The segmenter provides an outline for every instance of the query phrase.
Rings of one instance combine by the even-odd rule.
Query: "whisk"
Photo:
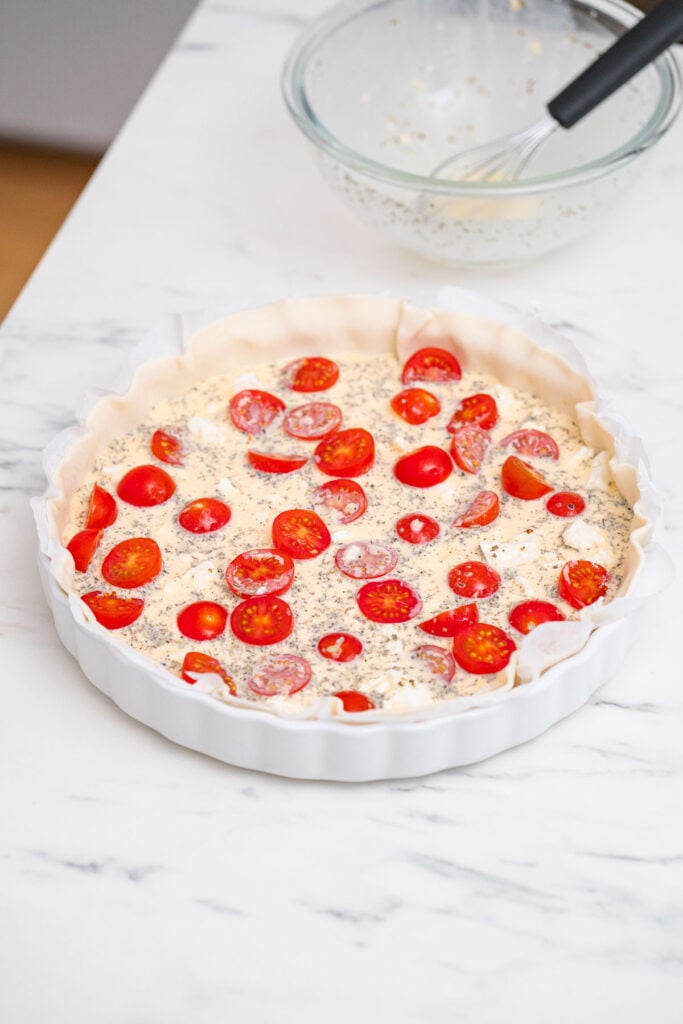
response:
[[[513,181],[521,175],[542,144],[559,128],[570,129],[683,35],[683,0],[663,0],[654,9],[622,36],[591,65],[568,85],[546,105],[547,115],[525,129],[448,157],[431,171],[431,176],[473,182],[500,182]]]

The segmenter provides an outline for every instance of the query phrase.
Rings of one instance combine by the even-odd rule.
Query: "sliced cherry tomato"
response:
[[[491,491],[481,491],[464,511],[453,520],[452,526],[469,529],[475,527],[489,525],[498,517],[500,508],[498,495]]]
[[[198,601],[187,606],[177,615],[177,624],[181,633],[192,640],[203,641],[213,639],[219,636],[224,632],[227,620],[228,612],[222,605],[211,601]]]
[[[422,606],[422,601],[416,592],[406,583],[397,579],[391,579],[378,582],[370,582],[361,587],[357,595],[357,602],[362,613],[372,621],[383,623],[408,621],[420,613]]]
[[[316,392],[326,390],[335,384],[339,376],[339,368],[335,362],[325,357],[318,356],[299,359],[289,363],[282,371],[282,383],[297,392]]]
[[[304,440],[318,440],[339,429],[342,422],[342,411],[338,406],[327,402],[312,402],[297,407],[289,411],[284,418],[283,428],[286,433],[293,437]]]
[[[554,493],[546,503],[546,507],[550,513],[556,516],[565,518],[578,516],[585,511],[586,504],[584,499],[578,493],[566,491]]]
[[[217,659],[200,652],[188,652],[184,658],[181,671],[183,680],[193,685],[197,682],[196,676],[209,673],[218,675],[229,690],[232,695],[236,695],[237,691],[235,683]]]
[[[331,480],[323,484],[314,491],[312,498],[315,505],[321,505],[336,511],[338,521],[343,524],[351,523],[361,517],[367,509],[368,504],[366,495],[360,484],[353,480]]]
[[[101,571],[104,578],[110,585],[126,589],[132,589],[144,585],[152,580],[162,571],[162,555],[158,544],[150,538],[135,537],[120,542],[111,549],[103,561]]]
[[[233,634],[242,642],[253,645],[262,646],[280,642],[290,635],[294,626],[293,614],[288,604],[276,596],[264,595],[246,599],[235,607],[231,614],[230,622]]]
[[[448,682],[453,678],[456,668],[454,658],[448,650],[432,644],[425,644],[414,649],[411,656],[422,664],[429,674]]]
[[[311,665],[303,657],[284,653],[267,657],[256,665],[253,675],[248,684],[251,690],[263,696],[292,695],[303,689],[309,682],[312,676]]]
[[[350,428],[333,433],[322,440],[314,451],[314,462],[320,470],[330,476],[349,478],[366,473],[373,466],[375,455],[375,446],[372,434],[362,428]]]
[[[71,553],[74,563],[76,571],[81,573],[86,572],[92,560],[103,535],[103,530],[93,529],[86,529],[79,532],[73,536],[67,545],[67,550]]]
[[[555,460],[559,459],[559,449],[555,441],[549,435],[544,432],[533,429],[521,429],[506,436],[500,443],[501,447],[510,447],[518,454],[541,458],[550,458]]]
[[[138,619],[144,609],[144,601],[139,598],[121,598],[114,594],[105,594],[100,591],[94,591],[82,596],[82,600],[90,609],[99,624],[108,629],[113,630],[123,628],[131,624]]]
[[[265,595],[277,596],[288,590],[294,579],[294,565],[290,556],[284,552],[269,548],[247,550],[233,559],[226,569],[226,581],[233,592],[241,598]]]
[[[225,526],[231,520],[231,510],[229,506],[218,499],[207,497],[194,500],[184,507],[178,517],[179,525],[188,531],[197,534],[213,532]]]
[[[415,425],[422,424],[439,413],[442,408],[439,399],[430,392],[418,387],[413,387],[405,390],[396,395],[391,399],[390,404],[393,411],[409,424]]]
[[[462,374],[460,366],[454,355],[449,351],[436,347],[425,347],[413,353],[405,363],[402,374],[402,383],[405,385],[417,380],[426,381],[457,381],[461,379]]]
[[[484,430],[473,424],[466,424],[454,431],[450,448],[450,452],[455,462],[463,471],[476,475],[480,470],[490,443],[490,439]]]
[[[150,507],[162,504],[169,500],[176,490],[176,484],[166,471],[154,465],[142,465],[129,470],[120,480],[117,489],[118,496],[127,503],[139,507]]]
[[[118,511],[114,497],[103,488],[95,483],[89,501],[85,527],[89,529],[103,530],[112,525],[116,520]]]
[[[561,598],[568,602],[573,607],[578,609],[591,605],[606,594],[611,578],[609,572],[602,565],[585,560],[574,560],[566,563],[562,568],[558,583],[558,592]]]
[[[341,547],[335,554],[335,563],[338,569],[347,576],[356,579],[371,579],[384,576],[396,566],[399,555],[388,546],[379,542],[367,541],[357,541]]]
[[[319,653],[327,659],[345,663],[352,661],[362,653],[363,645],[355,636],[345,633],[331,633],[321,638],[317,645]]]
[[[376,705],[366,696],[358,691],[347,690],[345,691],[338,691],[331,695],[342,701],[343,710],[347,713],[357,713],[375,709]]]
[[[427,445],[401,456],[394,465],[394,474],[399,481],[407,485],[422,488],[427,488],[440,484],[449,477],[453,469],[453,464],[449,455],[442,449],[432,445]]]
[[[183,466],[185,454],[180,440],[173,436],[161,430],[157,430],[153,433],[150,446],[152,454],[158,459],[165,463],[177,466]]]
[[[442,612],[422,623],[418,624],[418,628],[431,635],[442,637],[453,637],[463,627],[479,621],[478,607],[473,602],[459,607]]]
[[[296,559],[306,559],[316,557],[329,547],[331,540],[329,530],[317,514],[311,510],[291,509],[278,514],[273,521],[272,534],[274,546]]]
[[[479,426],[483,431],[488,431],[494,428],[498,420],[498,411],[495,399],[488,393],[479,393],[464,398],[456,408],[447,427],[448,432],[454,433],[461,427],[467,424]]]
[[[286,474],[302,468],[308,460],[307,456],[287,455],[260,452],[250,449],[247,454],[248,460],[252,467],[262,472],[269,473]]]
[[[254,389],[246,389],[236,393],[231,399],[229,405],[230,416],[235,427],[240,430],[253,436],[257,435],[271,425],[285,411],[285,404],[280,398],[265,391]]]
[[[466,671],[473,674],[482,675],[497,673],[506,667],[517,644],[501,629],[493,625],[480,622],[465,627],[457,633],[453,640],[452,648],[456,662]]]
[[[396,532],[401,539],[413,544],[424,544],[432,541],[440,534],[440,527],[437,521],[419,512],[411,515],[407,515],[398,520],[396,524]]]
[[[500,588],[501,578],[498,573],[481,561],[467,561],[457,565],[449,571],[448,582],[451,589],[460,597],[479,599],[488,598]]]
[[[551,492],[553,489],[540,474],[535,471],[532,466],[515,456],[509,456],[505,461],[501,470],[501,482],[505,491],[512,496],[524,500],[535,500]]]
[[[508,618],[510,623],[515,629],[524,634],[528,634],[539,625],[546,622],[562,621],[566,618],[552,603],[536,600],[529,600],[516,605],[510,612]]]

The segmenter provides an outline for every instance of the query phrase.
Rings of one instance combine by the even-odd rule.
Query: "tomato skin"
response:
[[[368,506],[367,498],[363,489],[356,481],[340,479],[328,481],[323,484],[314,491],[312,496],[313,504],[336,510],[338,521],[343,524],[352,523],[364,514]]]
[[[179,514],[178,519],[180,526],[189,532],[200,534],[214,532],[228,524],[231,518],[231,511],[230,507],[218,499],[207,497],[194,500],[184,507]]]
[[[501,582],[501,578],[499,574],[483,562],[473,560],[460,563],[450,570],[448,577],[448,585],[457,596],[471,598],[478,600],[489,597],[499,589]]]
[[[565,616],[551,603],[538,600],[529,600],[521,603],[512,608],[508,616],[509,621],[513,628],[526,635],[539,625],[548,622],[565,620]]]
[[[385,544],[378,542],[357,541],[340,547],[335,554],[335,566],[345,575],[354,579],[370,579],[380,577],[385,575],[394,569],[398,561],[398,554]]]
[[[95,483],[89,501],[85,526],[88,529],[103,530],[112,525],[117,520],[118,511],[115,499],[111,494],[99,485]]]
[[[483,431],[489,431],[495,427],[498,421],[498,410],[494,397],[486,393],[479,393],[464,398],[456,408],[447,426],[448,432],[454,433],[464,425],[469,424],[480,427]]]
[[[184,658],[181,671],[182,679],[193,686],[198,680],[191,674],[201,675],[207,673],[213,673],[220,677],[234,697],[237,693],[237,689],[233,680],[228,674],[218,660],[201,652],[188,652]]]
[[[453,520],[452,526],[466,529],[489,525],[499,516],[500,506],[498,495],[491,491],[481,491],[464,511]]]
[[[318,356],[314,357],[307,357],[292,361],[283,368],[282,375],[282,383],[297,392],[316,392],[326,390],[335,384],[339,376],[339,368],[335,362],[325,357]]]
[[[505,461],[501,470],[501,482],[504,490],[513,497],[523,500],[535,500],[550,493],[553,489],[534,468],[516,456],[509,456]]]
[[[477,604],[471,603],[439,613],[432,618],[422,623],[418,624],[418,628],[431,635],[442,637],[452,637],[466,625],[470,625],[479,621]]]
[[[156,430],[152,436],[150,446],[152,454],[158,459],[165,463],[177,466],[184,466],[184,453],[182,445],[179,439],[161,430]]]
[[[550,497],[546,503],[546,507],[550,513],[556,516],[564,518],[572,518],[581,514],[585,511],[586,504],[584,499],[576,492],[562,491],[564,492],[557,492]]]
[[[242,598],[264,595],[277,596],[287,591],[291,586],[295,575],[294,564],[291,558],[286,552],[272,548],[251,549],[240,554],[231,561],[226,570],[226,580],[233,593]]]
[[[278,397],[268,392],[257,389],[245,389],[232,396],[229,403],[229,412],[233,425],[244,433],[254,436],[267,429],[285,411],[285,403]]]
[[[598,563],[594,563],[586,560],[573,560],[565,563],[561,571],[558,583],[558,590],[559,596],[573,607],[579,609],[591,605],[606,594],[611,578],[607,569]]]
[[[390,401],[391,409],[405,421],[412,425],[418,425],[424,423],[441,411],[441,405],[437,397],[422,388],[413,387],[405,390],[394,396]]]
[[[309,459],[305,456],[288,455],[286,456],[273,453],[268,453],[260,452],[250,449],[247,454],[248,461],[253,468],[265,473],[269,473],[286,474],[302,468]]]
[[[98,529],[84,529],[73,536],[66,546],[73,558],[76,571],[82,573],[86,572],[92,560],[103,535],[104,530]]]
[[[540,458],[550,458],[556,461],[559,457],[559,449],[556,443],[549,435],[544,432],[533,429],[520,429],[506,436],[500,443],[500,447],[511,447],[513,451],[519,454]]]
[[[405,485],[423,488],[433,487],[445,481],[451,474],[453,470],[453,464],[449,455],[442,449],[432,445],[427,445],[401,456],[394,465],[394,474],[399,481]]]
[[[314,462],[320,471],[330,476],[346,478],[361,475],[369,471],[375,460],[375,446],[373,436],[364,428],[350,428],[332,433],[320,441],[314,452]]]
[[[358,691],[347,690],[345,691],[338,691],[332,695],[341,701],[345,713],[357,713],[375,709],[376,706],[372,700]]]
[[[226,609],[218,603],[209,601],[199,601],[186,606],[177,616],[177,627],[183,635],[195,641],[203,641],[213,639],[221,635],[225,630],[228,614]]]
[[[429,543],[438,537],[440,532],[440,527],[437,521],[426,515],[419,513],[405,516],[398,520],[396,524],[396,532],[401,539],[415,545]]]
[[[290,696],[302,690],[309,682],[312,676],[311,665],[302,657],[295,655],[283,653],[269,656],[256,665],[253,676],[248,683],[249,688],[254,692],[260,695],[267,696],[286,695]]]
[[[353,660],[362,653],[363,645],[355,636],[347,633],[333,633],[323,636],[318,642],[317,647],[320,654],[327,659],[342,663],[347,663]]]
[[[406,385],[414,381],[457,381],[461,379],[462,373],[457,359],[450,351],[436,347],[424,347],[412,354],[404,365],[402,373],[402,383]]]
[[[129,470],[121,479],[117,487],[117,493],[120,498],[127,503],[137,507],[153,507],[164,503],[170,499],[176,490],[176,484],[166,471],[154,465],[141,465]]]
[[[383,623],[391,623],[408,621],[420,613],[422,606],[422,601],[417,593],[406,583],[398,579],[391,579],[367,583],[361,587],[356,596],[357,602],[361,612],[372,621]]]
[[[480,470],[490,443],[489,437],[484,430],[473,424],[465,424],[454,431],[450,447],[450,453],[453,459],[460,469],[471,474],[478,474]]]
[[[433,644],[425,644],[413,649],[412,657],[423,663],[429,673],[440,678],[446,682],[450,682],[455,674],[456,666],[453,656],[448,650]]]
[[[284,432],[293,437],[303,440],[319,440],[331,433],[338,431],[342,423],[342,411],[337,405],[327,402],[311,402],[297,407],[289,411],[285,416],[283,423]]]
[[[273,546],[295,559],[306,559],[315,557],[328,548],[331,543],[331,536],[326,526],[317,514],[311,510],[293,509],[277,514],[272,525]]]
[[[114,630],[126,627],[138,619],[144,609],[144,601],[139,598],[121,598],[114,594],[105,594],[100,591],[94,591],[83,595],[81,599],[89,608],[99,624],[110,630]]]
[[[263,646],[281,642],[290,635],[294,627],[294,619],[290,606],[278,597],[270,595],[263,595],[246,599],[234,608],[230,617],[230,623],[233,634],[244,643],[256,646]]]
[[[125,589],[132,589],[147,584],[160,573],[162,568],[162,554],[158,545],[153,539],[136,537],[125,540],[114,546],[107,554],[102,564],[101,571],[104,578],[110,585]]]
[[[480,622],[465,627],[457,633],[452,642],[453,655],[457,663],[467,672],[478,675],[495,674],[506,667],[512,654],[516,649],[516,644],[504,631],[490,624]]]

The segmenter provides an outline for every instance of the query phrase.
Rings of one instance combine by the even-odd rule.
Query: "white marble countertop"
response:
[[[166,311],[225,307],[310,292],[409,290],[413,297],[452,281],[541,312],[576,340],[602,384],[646,440],[656,479],[666,495],[670,549],[683,555],[681,288],[683,205],[683,119],[658,148],[644,177],[599,233],[567,251],[508,273],[453,273],[395,250],[364,228],[329,194],[279,98],[278,75],[283,56],[304,19],[323,7],[321,0],[253,0],[249,5],[207,0],[180,38],[2,328],[1,443],[3,572],[0,578],[3,652],[0,718],[0,1019],[7,1024],[195,1024],[374,1020],[380,1013],[400,1022],[679,1022],[683,1017],[683,788],[680,626],[681,586],[672,589],[645,613],[642,642],[589,705],[536,741],[477,766],[411,782],[346,785],[292,782],[236,770],[172,745],[126,717],[91,686],[57,640],[34,569],[34,536],[27,498],[43,487],[39,451],[69,421],[85,388],[108,382],[120,365],[122,351]]]

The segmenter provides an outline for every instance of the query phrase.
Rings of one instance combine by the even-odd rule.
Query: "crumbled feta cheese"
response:
[[[119,482],[125,471],[124,467],[112,465],[102,466],[102,475],[108,477],[115,485]]]
[[[247,389],[256,389],[263,390],[263,384],[257,375],[252,372],[245,372],[237,377],[234,382],[234,393]]]
[[[564,531],[562,536],[564,543],[590,559],[604,565],[611,565],[615,561],[613,552],[607,536],[602,530],[580,519],[575,519]]]
[[[495,400],[498,408],[499,414],[501,418],[514,420],[517,416],[520,404],[511,389],[503,385],[499,384],[491,389],[491,393]]]
[[[194,416],[189,419],[188,424],[188,428],[193,437],[202,443],[207,444],[220,444],[225,442],[225,432],[223,427],[211,421],[199,416]]]
[[[607,490],[611,479],[611,475],[609,467],[609,457],[606,451],[600,451],[592,461],[590,473],[586,483],[587,489],[598,490]]]
[[[517,566],[536,562],[543,552],[537,539],[524,532],[503,543],[495,539],[480,542],[480,548],[488,564],[497,569],[505,569]]]
[[[404,711],[419,710],[434,703],[434,696],[427,685],[410,683],[400,687],[385,701],[384,707],[394,711]]]
[[[341,529],[331,534],[333,542],[338,543],[345,543],[351,540],[353,536],[352,531],[345,529]]]
[[[221,477],[217,483],[217,491],[224,497],[229,497],[239,495],[240,493],[239,489],[226,477]]]
[[[182,581],[193,590],[203,591],[220,578],[216,565],[211,561],[205,561],[193,567],[182,575]]]

